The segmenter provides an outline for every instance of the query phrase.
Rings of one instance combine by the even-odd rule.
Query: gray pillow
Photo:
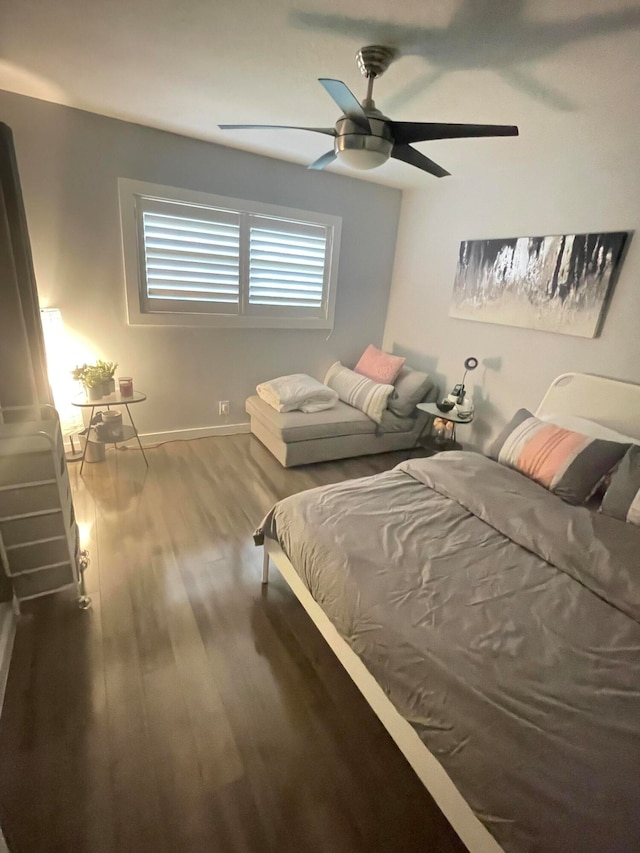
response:
[[[324,384],[335,390],[342,401],[358,409],[372,419],[375,423],[380,424],[382,415],[387,406],[388,399],[393,390],[393,385],[377,383],[372,380],[345,367],[338,360],[329,369],[324,380]]]
[[[633,524],[640,525],[640,446],[635,445],[630,447],[618,468],[614,472],[609,486],[602,502],[601,509],[603,513]]]
[[[431,388],[433,383],[428,374],[403,366],[394,384],[394,389],[388,400],[387,408],[395,414],[401,417],[408,417],[413,415],[416,404],[422,401]]]

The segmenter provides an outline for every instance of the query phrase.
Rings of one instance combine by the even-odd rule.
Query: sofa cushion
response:
[[[393,390],[393,385],[377,383],[345,367],[338,361],[330,367],[325,377],[324,383],[337,392],[342,401],[362,411],[377,424],[381,422],[382,413],[386,408],[388,399]]]
[[[405,365],[401,370],[394,384],[394,389],[388,400],[387,408],[397,415],[403,417],[408,417],[414,414],[416,405],[421,402],[433,386],[433,382],[428,374],[411,368]]]
[[[401,370],[406,360],[404,357],[397,356],[384,352],[373,345],[369,345],[364,352],[354,369],[355,372],[365,376],[375,382],[381,384],[393,384]]]
[[[587,500],[602,479],[625,454],[629,444],[594,438],[545,422],[534,416],[527,409],[519,409],[488,450],[489,457],[508,467],[514,468],[569,503],[580,504]]]
[[[278,413],[256,395],[248,398],[245,405],[247,413],[252,417],[258,418],[267,429],[284,442],[300,441],[338,436],[375,433],[377,427],[372,420],[359,410],[340,401],[331,409],[311,414],[298,411],[286,413]]]
[[[416,419],[413,417],[400,417],[388,409],[382,413],[379,431],[384,433],[411,432],[416,426]]]

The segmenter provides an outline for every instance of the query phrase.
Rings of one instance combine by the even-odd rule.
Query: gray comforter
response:
[[[467,801],[506,851],[638,853],[640,846],[640,529],[567,504],[519,474],[477,454],[455,452],[405,463],[384,474],[300,493],[278,503],[264,520],[264,534],[276,538],[314,596],[405,717],[442,764]]]

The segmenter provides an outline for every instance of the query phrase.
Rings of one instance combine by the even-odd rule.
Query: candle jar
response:
[[[104,428],[104,439],[110,441],[123,440],[123,424],[121,411],[111,409],[102,413],[102,424]]]
[[[133,377],[119,377],[118,382],[119,388],[119,392],[121,397],[133,397]]]

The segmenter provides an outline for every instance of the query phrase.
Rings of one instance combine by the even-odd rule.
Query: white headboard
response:
[[[611,429],[640,440],[640,385],[593,375],[576,373],[567,373],[559,376],[551,383],[536,412],[538,416],[554,414],[575,416],[589,419]]]

